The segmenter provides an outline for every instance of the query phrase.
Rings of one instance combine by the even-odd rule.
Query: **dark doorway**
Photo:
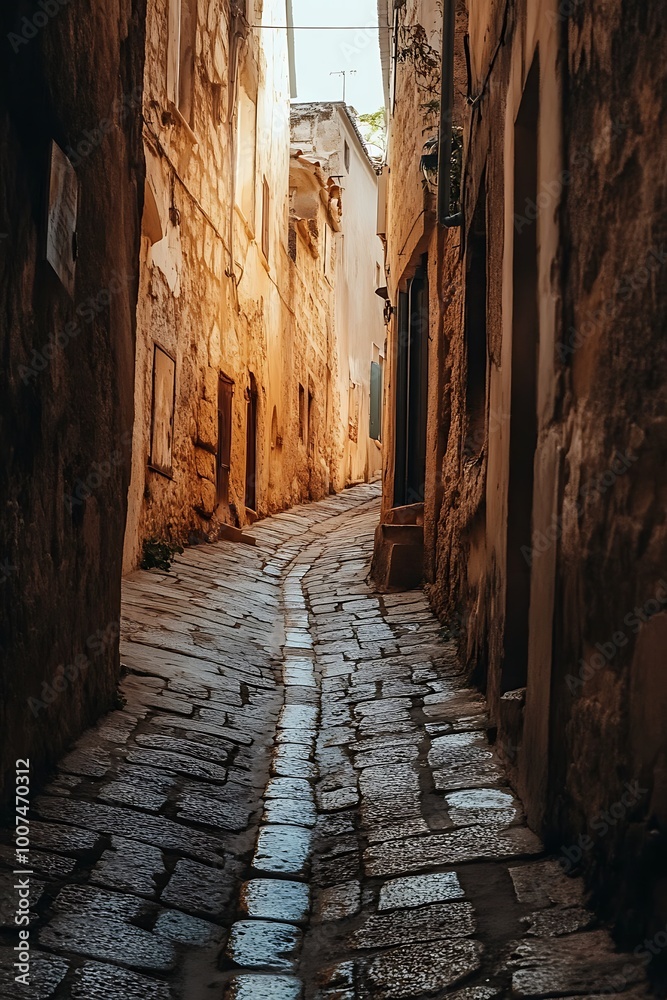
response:
[[[423,262],[409,285],[407,293],[399,293],[397,335],[396,422],[396,456],[394,486],[394,507],[424,502],[426,456],[428,346],[429,309],[428,304],[428,283],[426,266]]]
[[[217,489],[218,501],[225,504],[229,502],[229,484],[231,457],[233,381],[222,373],[218,381],[218,440],[217,463]]]
[[[254,375],[250,373],[250,386],[247,392],[247,425],[245,506],[254,512],[256,508],[257,442],[257,427],[258,395],[256,381]]]
[[[515,215],[513,265],[513,307],[507,547],[507,579],[503,667],[501,679],[502,692],[524,687],[527,680],[528,644],[531,579],[531,551],[534,463],[537,439],[537,355],[539,338],[537,221],[525,222],[525,205],[537,203],[538,118],[539,110],[539,63],[536,55],[527,81],[515,127],[514,195]]]

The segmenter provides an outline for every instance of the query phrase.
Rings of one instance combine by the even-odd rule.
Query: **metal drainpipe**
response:
[[[454,87],[455,0],[444,0],[442,40],[440,118],[438,157],[438,183],[437,216],[439,224],[448,228],[461,225],[462,214],[449,215],[451,181],[450,172],[451,164]]]

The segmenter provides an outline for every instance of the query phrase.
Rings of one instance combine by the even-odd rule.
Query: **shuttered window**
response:
[[[382,409],[382,368],[380,364],[376,362],[371,362],[370,391],[370,422],[369,435],[371,439],[379,441],[381,437]]]

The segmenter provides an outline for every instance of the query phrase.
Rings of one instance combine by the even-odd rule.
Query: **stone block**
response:
[[[200,509],[203,515],[208,517],[212,516],[217,506],[217,491],[215,485],[206,479],[202,479],[201,484],[201,502]]]
[[[197,444],[201,447],[213,452],[217,451],[217,408],[210,400],[202,399],[199,403],[197,425]]]
[[[196,468],[199,476],[215,484],[216,480],[216,460],[215,455],[208,451],[201,448],[196,448],[195,453]]]

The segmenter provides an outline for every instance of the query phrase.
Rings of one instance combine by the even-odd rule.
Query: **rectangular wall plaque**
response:
[[[175,397],[175,360],[158,345],[154,345],[153,390],[151,432],[151,446],[149,462],[152,468],[168,476],[172,476],[172,459]]]

